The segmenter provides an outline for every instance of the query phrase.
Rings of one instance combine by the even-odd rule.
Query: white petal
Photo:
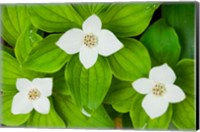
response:
[[[83,44],[83,41],[84,35],[83,31],[79,29],[74,28],[70,30],[69,30],[62,35],[56,43],[56,45],[66,52],[66,53],[70,54],[74,54],[79,52],[80,49]]]
[[[146,95],[144,99],[143,98],[142,106],[147,114],[149,115],[151,119],[158,117],[162,115],[167,111],[168,105],[169,103],[163,98],[165,97],[158,97],[154,95],[151,93],[147,95]]]
[[[50,96],[52,93],[53,82],[52,78],[36,78],[32,81],[36,89],[38,89],[41,93],[42,96]]]
[[[88,17],[84,22],[82,26],[84,32],[87,33],[92,33],[97,34],[101,29],[102,25],[101,21],[99,17],[95,15],[91,15],[93,16]]]
[[[138,79],[132,83],[133,88],[138,92],[142,94],[146,94],[150,92],[154,86],[154,82],[152,80],[145,78],[142,78]]]
[[[49,102],[48,98],[44,97],[40,97],[40,98],[34,101],[33,102],[33,106],[37,112],[44,114],[48,114],[50,109],[50,100]]]
[[[16,94],[13,99],[12,104],[11,112],[14,114],[25,114],[31,112],[33,108],[31,101],[29,101],[27,97],[22,92],[21,94],[20,92]]]
[[[79,56],[79,58],[84,67],[87,69],[91,67],[96,63],[98,56],[98,52],[96,48],[94,47],[95,48],[90,48],[86,46],[83,46],[80,51]]]
[[[165,85],[166,89],[166,91],[165,95],[164,95],[167,100],[172,103],[175,103],[183,101],[185,98],[186,97],[185,94],[181,88],[177,86],[172,84],[167,84],[169,85]]]
[[[99,54],[101,54],[103,56],[108,56],[116,52],[122,48],[123,48],[123,45],[117,38],[113,33],[108,30],[101,30],[101,31],[98,35],[98,46],[97,44]]]
[[[163,64],[163,65],[155,67],[152,68],[150,72],[149,77],[150,79],[155,81],[158,82],[166,84],[173,84],[175,81],[176,80],[176,76],[174,72],[167,64]]]
[[[16,86],[19,91],[22,92],[27,93],[33,86],[32,82],[25,78],[18,78],[16,82]]]

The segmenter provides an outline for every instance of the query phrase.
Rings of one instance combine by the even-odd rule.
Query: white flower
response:
[[[17,88],[19,92],[14,96],[12,104],[11,112],[14,114],[25,114],[30,112],[34,109],[33,108],[38,112],[44,114],[48,114],[50,109],[50,102],[48,98],[46,98],[52,94],[52,78],[36,78],[32,81],[27,80],[29,79],[23,78],[18,78],[16,84],[16,88]]]
[[[142,107],[143,107],[145,111],[152,119],[160,116],[166,112],[168,107],[169,103],[177,103],[182,101],[185,99],[185,95],[181,88],[176,85],[172,84],[175,82],[176,78],[176,76],[174,72],[167,64],[163,64],[163,65],[155,67],[151,69],[149,75],[149,79],[147,78],[141,78],[133,82],[132,85],[136,91],[142,94],[147,94],[144,98],[142,103]]]
[[[74,28],[69,30],[62,35],[60,39],[56,42],[57,46],[58,46],[67,53],[70,54],[74,54],[79,52],[79,57],[80,61],[84,66],[87,69],[93,66],[96,62],[99,54],[103,56],[108,56],[116,52],[122,48],[123,46],[122,44],[115,36],[111,31],[105,29],[101,29],[102,25],[101,21],[98,16],[94,15],[92,15],[84,21],[82,26],[82,30],[80,29]]]

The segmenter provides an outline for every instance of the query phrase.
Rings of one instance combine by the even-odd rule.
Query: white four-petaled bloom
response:
[[[14,96],[12,104],[11,112],[14,114],[25,114],[30,112],[34,109],[33,108],[38,112],[44,114],[48,114],[50,109],[50,102],[48,98],[46,98],[52,94],[52,86],[53,88],[52,78],[35,78],[34,80],[30,81],[28,79],[24,78],[18,78],[16,84],[16,88],[17,88],[19,92]]]
[[[163,64],[163,65],[155,67],[151,69],[149,74],[149,78],[141,78],[133,82],[132,85],[136,91],[142,94],[147,94],[144,98],[142,103],[142,107],[143,107],[145,111],[152,119],[160,116],[166,112],[168,107],[169,103],[177,103],[182,101],[185,99],[185,95],[181,88],[176,85],[174,85],[175,79],[176,81],[176,76],[174,72],[167,64]]]
[[[61,37],[56,43],[59,47],[67,53],[70,54],[74,54],[79,52],[79,57],[80,61],[84,66],[87,69],[93,66],[97,60],[99,54],[103,56],[108,56],[116,52],[121,49],[123,45],[115,36],[111,31],[105,29],[101,29],[102,25],[101,21],[98,16],[94,15],[92,15],[84,21],[82,26],[82,30],[80,29],[75,28],[71,29],[64,33]]]

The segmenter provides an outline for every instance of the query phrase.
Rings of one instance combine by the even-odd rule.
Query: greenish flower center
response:
[[[154,87],[153,86],[153,90],[152,90],[154,95],[158,96],[162,96],[166,91],[165,85],[162,83],[156,83]]]
[[[84,37],[84,44],[89,47],[91,47],[89,48],[93,47],[97,45],[97,40],[98,42],[97,37],[98,36],[93,35],[95,34],[90,33],[88,35],[87,33]]]
[[[33,101],[34,100],[38,99],[39,97],[40,99],[40,91],[38,89],[34,88],[35,89],[31,89],[28,93],[28,99]]]

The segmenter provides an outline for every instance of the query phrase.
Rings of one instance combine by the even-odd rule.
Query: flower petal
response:
[[[98,52],[96,48],[94,47],[95,48],[90,48],[86,46],[83,46],[80,51],[79,56],[79,58],[84,67],[87,69],[91,67],[96,63],[98,56]]]
[[[47,97],[41,97],[38,99],[33,101],[33,106],[37,112],[44,114],[48,114],[50,109],[50,102]]]
[[[98,35],[98,46],[97,44],[99,54],[100,54],[104,56],[108,56],[116,52],[122,48],[123,48],[123,45],[111,31],[107,30],[101,30],[101,31]]]
[[[158,97],[154,95],[151,92],[150,94],[146,95],[144,99],[143,98],[142,106],[147,114],[149,115],[151,119],[158,117],[162,115],[167,111],[168,105],[169,103],[162,97]]]
[[[169,84],[164,86],[167,88],[166,89],[166,92],[164,96],[169,102],[174,103],[180,102],[184,100],[186,98],[185,94],[181,88],[175,85]]]
[[[16,94],[13,98],[11,112],[14,114],[25,114],[31,112],[33,108],[31,101],[29,101],[25,94],[24,94],[20,92]]]
[[[66,53],[70,54],[74,54],[79,52],[80,49],[83,44],[83,41],[84,35],[83,31],[79,29],[74,28],[70,30],[69,30],[62,35],[56,43],[56,45],[66,52]]]
[[[154,82],[152,80],[145,78],[141,78],[139,79],[138,79],[132,83],[133,88],[138,92],[142,94],[146,94],[149,93],[152,89],[154,85]]]
[[[34,85],[39,91],[40,91],[42,96],[50,96],[52,93],[53,82],[52,78],[36,78],[32,81]]]
[[[96,33],[100,32],[102,25],[101,21],[99,17],[95,15],[91,15],[93,16],[88,17],[84,22],[82,26],[84,32],[87,33],[91,33],[98,34]]]
[[[175,81],[176,80],[176,76],[174,72],[167,64],[163,64],[163,65],[155,67],[152,68],[150,72],[149,77],[150,79],[155,81],[158,82],[166,84],[173,84]]]
[[[16,86],[19,91],[22,92],[27,93],[32,87],[33,89],[33,85],[32,82],[25,78],[18,78],[16,82]]]

